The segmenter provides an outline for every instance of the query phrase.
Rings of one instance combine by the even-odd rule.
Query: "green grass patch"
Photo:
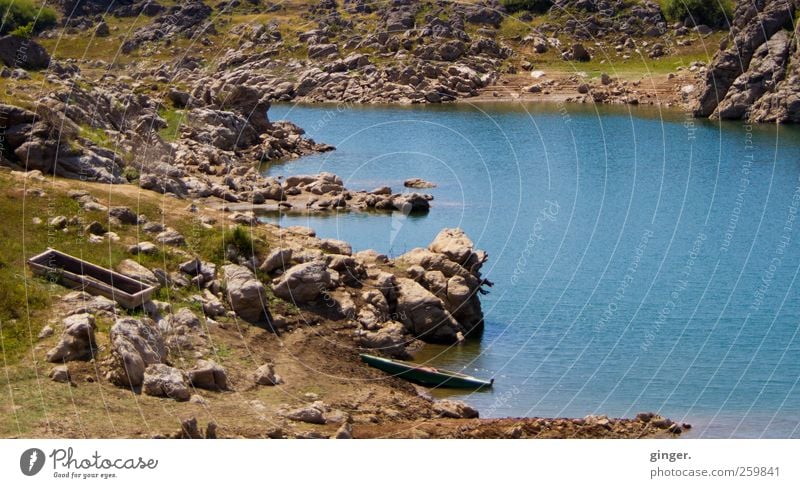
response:
[[[682,21],[688,17],[692,18],[695,24],[705,24],[718,27],[726,26],[728,20],[733,18],[734,4],[733,0],[659,0],[659,4],[667,20],[672,21]]]
[[[159,134],[163,140],[170,142],[177,140],[179,138],[181,126],[185,119],[185,112],[186,111],[174,108],[164,108],[158,114],[167,122],[167,127],[159,130]]]
[[[51,8],[38,5],[30,0],[0,0],[0,35],[11,33],[25,37],[38,33],[44,30],[55,26],[57,21],[57,16],[56,11]]]

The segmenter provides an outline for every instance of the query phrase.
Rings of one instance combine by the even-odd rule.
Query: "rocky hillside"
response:
[[[705,76],[693,113],[699,117],[713,117],[723,119],[745,119],[756,122],[800,123],[800,50],[797,43],[796,13],[800,5],[797,0],[738,1],[729,36],[723,41]]]

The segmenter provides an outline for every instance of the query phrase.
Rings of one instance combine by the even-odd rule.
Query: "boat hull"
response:
[[[440,370],[435,370],[401,361],[396,361],[365,354],[360,354],[361,360],[369,365],[392,375],[420,384],[427,386],[450,388],[476,389],[492,387],[493,380],[488,381],[452,372]]]

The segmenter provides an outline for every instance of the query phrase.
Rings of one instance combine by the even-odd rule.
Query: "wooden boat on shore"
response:
[[[140,307],[151,300],[155,287],[126,276],[109,269],[104,268],[48,247],[46,251],[29,259],[28,264],[34,275],[40,276],[52,282],[57,282],[69,287],[76,288],[91,294],[104,296],[117,302],[124,307],[130,309]]]
[[[475,389],[492,387],[494,379],[484,380],[463,374],[408,362],[383,358],[366,354],[360,354],[361,360],[367,364],[388,373],[422,385],[452,388],[468,388]]]

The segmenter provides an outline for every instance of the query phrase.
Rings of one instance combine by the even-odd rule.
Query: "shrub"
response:
[[[728,21],[732,16],[732,6],[730,0],[666,0],[662,2],[662,8],[665,16],[668,20],[675,21],[682,21],[687,18],[691,18],[696,25],[705,24],[715,26],[723,26],[727,25]]]
[[[553,4],[552,0],[501,0],[501,4],[504,6],[508,13],[513,13],[521,11],[527,11],[535,13],[543,13],[550,9]]]
[[[238,225],[231,231],[225,233],[225,242],[226,246],[233,246],[239,256],[250,257],[254,256],[254,244],[249,229]]]
[[[56,25],[57,18],[55,10],[47,7],[41,7],[37,5],[31,0],[0,0],[0,15],[2,19],[0,25],[0,34],[14,33],[29,36],[37,33]]]
[[[132,183],[140,179],[140,174],[137,168],[133,166],[126,166],[123,170],[122,174],[125,179],[130,183]]]

